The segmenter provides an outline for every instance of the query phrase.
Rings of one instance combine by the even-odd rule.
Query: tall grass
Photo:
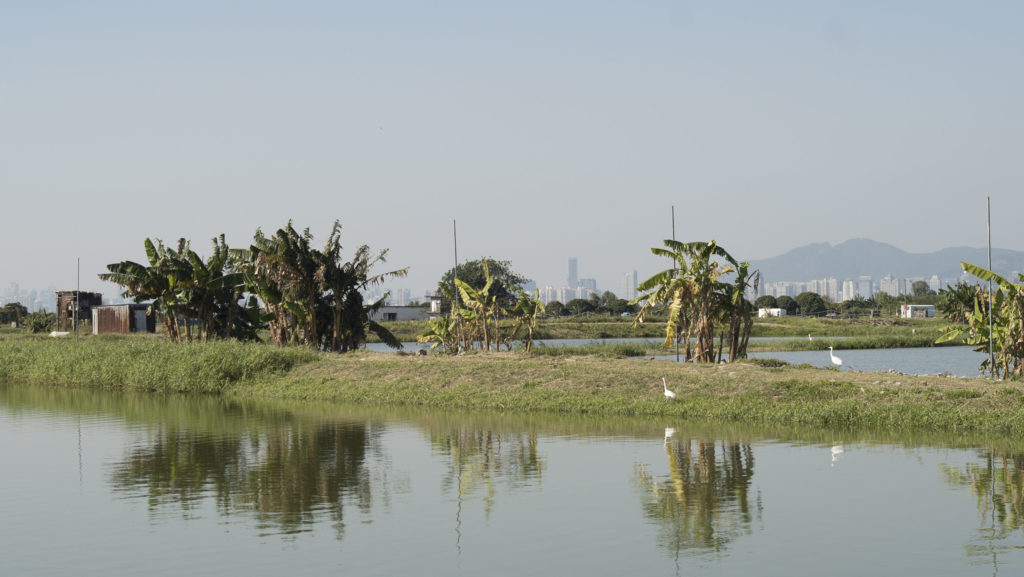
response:
[[[109,387],[154,391],[217,392],[229,385],[285,372],[299,364],[314,361],[319,355],[315,351],[299,348],[278,348],[260,344],[220,341],[205,343],[174,343],[160,339],[124,337],[93,337],[79,340],[39,338],[0,340],[0,382]]]

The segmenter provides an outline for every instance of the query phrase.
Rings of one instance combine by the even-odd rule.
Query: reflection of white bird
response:
[[[842,359],[838,357],[833,354],[833,347],[829,345],[830,354],[830,358],[832,363],[837,366],[841,366],[842,364]]]
[[[662,377],[664,390],[664,396],[669,399],[674,399],[677,395],[672,391],[667,388],[667,383],[664,377]]]
[[[667,442],[673,437],[675,433],[675,429],[671,427],[666,427],[665,430],[665,443],[669,443]]]
[[[834,464],[839,458],[839,457],[844,451],[844,447],[841,445],[835,445],[831,447],[832,464]]]

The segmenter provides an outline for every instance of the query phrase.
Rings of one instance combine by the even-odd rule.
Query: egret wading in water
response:
[[[842,365],[843,363],[842,359],[838,357],[833,354],[833,347],[829,345],[830,355],[830,359],[833,364],[838,367]]]
[[[667,388],[667,383],[664,377],[662,377],[664,390],[664,396],[669,399],[673,399],[676,398],[676,394],[672,391]]]

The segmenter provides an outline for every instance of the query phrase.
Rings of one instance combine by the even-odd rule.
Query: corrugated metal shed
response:
[[[92,308],[92,322],[93,334],[125,334],[145,332],[155,332],[155,317],[146,313],[148,305],[144,304],[122,304],[114,305],[97,306]]]
[[[102,304],[102,294],[98,293],[72,290],[56,291],[57,307],[56,313],[57,317],[57,331],[70,331],[74,326],[75,317],[80,322],[91,318],[91,309]]]

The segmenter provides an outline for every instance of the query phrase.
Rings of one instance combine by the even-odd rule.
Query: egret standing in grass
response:
[[[838,357],[833,354],[833,347],[829,345],[830,355],[830,359],[833,364],[838,367],[842,365],[842,359]]]
[[[672,391],[667,388],[667,383],[664,377],[662,377],[664,390],[664,396],[669,399],[673,399],[676,398],[676,394]]]

